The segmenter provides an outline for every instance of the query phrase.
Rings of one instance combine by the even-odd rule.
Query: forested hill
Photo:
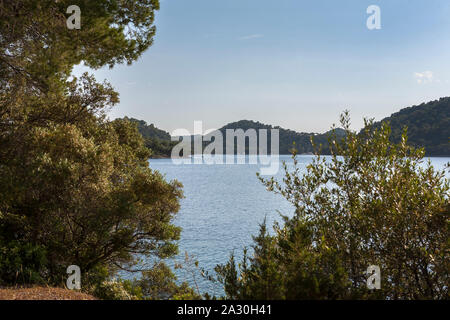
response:
[[[408,128],[408,143],[413,146],[425,148],[427,156],[450,156],[450,97],[402,109],[398,112],[374,124],[378,128],[382,122],[389,121],[392,131],[392,140],[396,142],[400,141],[402,131],[405,126]],[[279,154],[290,154],[295,142],[295,147],[298,153],[313,153],[313,148],[310,140],[312,136],[316,144],[322,146],[322,154],[329,154],[328,141],[331,131],[322,134],[299,132],[250,120],[242,120],[236,122],[230,123],[219,129],[223,134],[225,141],[226,133],[226,129],[242,129],[245,131],[249,129],[253,129],[257,130],[264,129],[268,130],[268,150],[270,153],[270,129],[279,129]],[[124,118],[137,124],[138,131],[142,134],[146,141],[146,145],[151,149],[154,157],[169,157],[172,149],[176,142],[171,142],[169,133],[159,129],[152,124],[148,125],[145,121],[131,118]],[[345,131],[339,128],[335,130],[338,136],[345,136]],[[248,152],[248,143],[245,148]]]
[[[152,157],[155,158],[166,157],[170,157],[172,148],[177,142],[171,142],[171,137],[169,133],[154,126],[154,124],[147,124],[145,121],[126,117],[123,119],[135,123],[139,131],[144,138],[146,145],[152,152]]]
[[[408,144],[418,147],[424,147],[427,156],[450,156],[450,97],[442,98],[441,99],[402,109],[398,112],[374,124],[379,127],[382,122],[389,121],[392,131],[392,140],[396,142],[400,142],[403,127],[407,126],[408,140]]]
[[[258,130],[263,129],[268,129],[268,150],[270,153],[270,129],[279,129],[280,141],[280,154],[290,154],[295,142],[295,147],[298,153],[312,153],[313,149],[310,140],[312,135],[317,145],[322,144],[324,153],[328,153],[328,140],[329,132],[324,134],[304,133],[299,133],[295,131],[250,120],[242,120],[236,122],[230,123],[219,129],[223,134],[224,138],[224,142],[226,142],[226,129],[241,129],[245,130],[252,129]],[[152,151],[152,157],[170,157],[171,149],[177,142],[171,142],[171,138],[169,133],[157,128],[152,124],[148,125],[145,121],[126,117],[124,119],[135,123],[139,131],[145,139],[147,145]],[[344,134],[343,129],[337,129],[336,133],[340,135]],[[248,142],[245,149],[248,151]],[[204,145],[209,144],[205,141]]]
[[[226,129],[242,129],[244,130],[253,129],[257,130],[264,129],[268,130],[268,151],[270,151],[270,129],[279,129],[279,154],[291,154],[295,142],[295,148],[298,153],[313,153],[313,147],[311,143],[311,137],[313,137],[317,146],[321,144],[323,146],[322,150],[326,155],[328,152],[328,138],[331,132],[328,132],[321,134],[298,132],[291,130],[282,128],[278,126],[273,126],[249,120],[243,120],[231,123],[230,123],[219,129],[225,137],[226,133]],[[343,135],[346,133],[341,129],[336,129],[336,135]]]
[[[125,117],[124,120],[127,120],[136,124],[139,131],[144,138],[148,138],[164,140],[171,140],[171,137],[169,133],[156,127],[152,124],[148,125],[144,120],[140,120],[132,118]]]

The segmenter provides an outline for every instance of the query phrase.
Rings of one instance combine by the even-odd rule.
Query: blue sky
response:
[[[450,95],[450,0],[338,0],[276,0],[161,0],[161,9],[157,14],[157,34],[154,45],[132,66],[117,66],[111,70],[106,68],[93,72],[99,80],[107,79],[120,93],[121,103],[110,112],[110,118],[128,116],[142,119],[170,132],[180,127],[192,131],[194,120],[202,120],[205,129],[222,127],[226,123],[243,119],[255,120],[303,132],[323,132],[338,121],[340,112],[347,108],[351,111],[353,127],[359,130],[365,117],[381,119],[402,108]],[[378,5],[381,9],[381,30],[367,30],[366,23],[368,16],[366,10],[369,5]],[[73,74],[79,75],[86,68],[77,66]]]

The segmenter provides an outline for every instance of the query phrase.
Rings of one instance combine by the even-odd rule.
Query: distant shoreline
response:
[[[161,155],[157,155],[156,156],[152,156],[148,159],[154,160],[163,159],[171,159],[171,157],[169,156]],[[450,158],[450,155],[434,155],[432,156],[426,156],[423,158]],[[315,154],[309,153],[304,153],[302,154],[298,154],[296,155],[302,156],[307,155],[311,156]],[[277,154],[280,156],[292,156],[292,154]],[[322,154],[322,156],[329,156],[329,154]],[[184,158],[187,159],[189,158]]]
[[[156,156],[151,156],[150,159],[171,159],[171,157],[169,156],[162,155],[158,155]],[[292,156],[292,154],[278,154],[276,155],[283,156]],[[311,153],[305,153],[303,154],[297,154],[300,155],[315,155]],[[186,159],[190,158],[191,157],[187,157],[183,158],[183,157],[181,158]],[[194,156],[198,156],[200,155],[196,155]],[[246,154],[247,156],[249,155],[247,154]]]

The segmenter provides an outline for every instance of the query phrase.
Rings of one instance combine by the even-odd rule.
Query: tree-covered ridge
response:
[[[391,140],[396,143],[400,142],[404,126],[408,129],[408,144],[417,148],[425,148],[426,156],[450,156],[450,97],[446,97],[437,100],[415,106],[405,108],[374,124],[374,128],[380,128],[382,123],[389,122],[392,129]],[[294,142],[297,153],[309,153],[313,152],[313,147],[311,143],[311,137],[317,145],[322,144],[322,154],[329,154],[328,139],[330,132],[321,134],[298,132],[291,130],[247,120],[242,120],[225,125],[220,130],[225,133],[225,129],[235,129],[240,128],[246,130],[252,128],[257,130],[262,129],[279,129],[280,136],[280,154],[290,154]],[[341,129],[337,129],[336,134],[344,137],[345,132]]]
[[[380,128],[382,123],[389,122],[392,131],[391,140],[396,143],[400,142],[403,128],[408,128],[408,144],[417,148],[425,148],[426,156],[450,156],[450,96],[415,106],[405,108],[378,122],[374,123],[374,128]],[[268,131],[268,146],[271,146],[270,129],[279,129],[279,154],[290,154],[294,148],[298,154],[313,153],[314,149],[311,140],[311,137],[316,145],[322,145],[322,154],[330,154],[328,139],[330,135],[330,131],[321,134],[317,133],[296,132],[296,131],[251,120],[241,120],[224,125],[220,130],[224,136],[224,145],[226,141],[226,129],[234,130],[241,129],[245,131],[251,129],[259,130],[264,129]],[[153,156],[170,156],[171,150],[176,143],[170,141],[170,134],[157,128],[153,124],[147,125],[143,120],[127,119],[137,124],[138,129],[146,140],[146,144],[153,152]],[[345,137],[345,131],[338,127],[334,132],[338,136]],[[248,142],[245,150],[248,152]]]
[[[322,151],[327,154],[329,153],[328,143],[328,139],[330,132],[322,133],[324,134],[298,132],[278,126],[267,125],[256,121],[246,120],[242,120],[236,122],[230,123],[219,129],[225,137],[227,129],[242,129],[245,131],[249,129],[254,129],[258,131],[262,129],[268,130],[268,149],[270,150],[271,141],[270,136],[270,129],[279,129],[279,154],[291,154],[294,149],[299,153],[312,153],[314,150],[311,141],[312,137],[317,145],[322,144],[323,148]],[[343,129],[336,129],[336,134],[339,135],[343,134]]]
[[[408,143],[415,147],[424,147],[427,156],[450,156],[450,97],[441,98],[441,99],[402,109],[379,122],[375,123],[375,127],[380,127],[383,122],[389,122],[392,129],[392,141],[398,143],[401,138],[403,127],[407,126],[408,132]]]
[[[148,138],[164,140],[169,140],[170,142],[171,137],[169,133],[154,126],[156,125],[152,124],[148,124],[144,120],[140,120],[133,118],[124,117],[124,120],[126,120],[136,124],[138,130],[144,138]]]
[[[158,128],[152,124],[148,125],[146,121],[133,118],[124,117],[123,119],[128,121],[134,124],[137,128],[139,132],[143,137],[146,145],[148,149],[150,149],[152,158],[170,157],[172,149],[176,142],[172,142],[170,134],[167,132]]]

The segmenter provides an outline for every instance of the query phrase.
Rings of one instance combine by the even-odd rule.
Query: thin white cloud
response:
[[[414,73],[414,77],[418,84],[423,84],[430,83],[434,81],[434,76],[432,71],[426,71],[422,72],[416,72]]]
[[[248,40],[262,38],[265,36],[261,34],[251,34],[253,35],[248,35],[237,38],[240,40]]]

